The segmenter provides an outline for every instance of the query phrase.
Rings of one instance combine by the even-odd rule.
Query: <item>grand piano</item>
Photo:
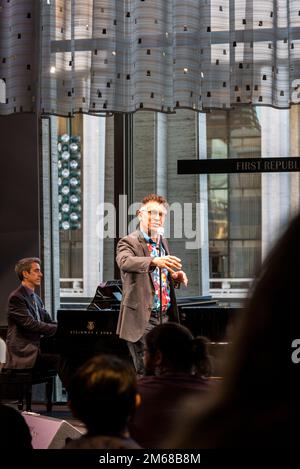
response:
[[[94,297],[86,309],[61,309],[57,311],[58,330],[56,336],[56,348],[59,353],[67,357],[76,368],[89,357],[99,353],[113,353],[123,357],[129,357],[128,349],[125,341],[119,338],[115,333],[117,324],[122,293],[122,285],[120,280],[113,280],[99,285]],[[208,296],[198,296],[200,297],[178,298],[178,304],[181,323],[191,330],[194,335],[204,335],[211,341],[221,341],[226,340],[229,325],[233,322],[240,308],[239,304],[222,304]]]
[[[121,281],[115,280],[103,283],[98,286],[94,297],[85,309],[70,308],[57,310],[57,315],[58,329],[55,337],[56,349],[60,354],[68,358],[69,363],[71,362],[75,368],[92,356],[101,353],[113,353],[125,358],[129,356],[128,348],[125,341],[116,335],[116,330],[122,294],[122,288]]]

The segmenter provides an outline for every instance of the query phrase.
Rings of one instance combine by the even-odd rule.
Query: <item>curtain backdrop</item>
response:
[[[172,113],[177,108],[190,108],[198,111],[215,108],[228,108],[241,103],[269,105],[283,109],[300,100],[300,0],[52,0],[3,0],[0,4],[0,78],[5,78],[7,90],[7,104],[0,104],[0,113],[31,111],[37,98],[41,112],[64,115],[71,115],[76,112],[98,113],[118,111],[132,112],[142,108]],[[35,27],[35,19],[39,25],[37,34]]]
[[[16,112],[31,112],[35,111],[38,88],[36,78],[38,74],[37,66],[38,62],[36,34],[38,27],[38,22],[39,12],[37,11],[38,3],[33,0],[2,0],[0,3],[0,79],[5,82],[6,93],[2,93],[3,101],[0,99],[0,114],[10,114]]]

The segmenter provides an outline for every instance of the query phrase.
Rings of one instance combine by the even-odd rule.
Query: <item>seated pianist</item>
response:
[[[21,283],[17,289],[10,294],[8,301],[8,326],[6,344],[6,358],[5,369],[31,369],[37,373],[43,373],[50,369],[55,369],[58,373],[64,385],[67,386],[67,380],[66,367],[64,361],[57,354],[42,354],[40,347],[40,339],[44,336],[53,336],[56,332],[57,328],[57,324],[53,322],[49,314],[44,308],[42,300],[35,292],[36,287],[40,287],[42,276],[40,259],[33,257],[19,260],[15,267],[15,271]]]

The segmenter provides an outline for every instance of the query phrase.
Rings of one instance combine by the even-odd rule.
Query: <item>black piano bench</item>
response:
[[[34,371],[33,369],[3,369],[0,373],[0,399],[11,399],[18,398],[18,406],[19,410],[23,410],[25,399],[26,411],[31,411],[32,397],[32,385],[46,383],[46,406],[47,412],[51,412],[52,408],[52,399],[54,379],[57,374],[56,370],[47,370],[43,373]]]

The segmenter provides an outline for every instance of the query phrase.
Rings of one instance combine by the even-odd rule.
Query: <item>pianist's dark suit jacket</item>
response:
[[[136,231],[121,239],[118,244],[116,260],[121,272],[121,276],[123,285],[123,294],[117,328],[117,334],[122,338],[130,342],[135,342],[141,338],[144,333],[149,320],[153,303],[154,291],[154,287],[150,271],[154,270],[154,266],[151,266],[151,259],[145,239],[143,235],[140,231]],[[170,287],[171,306],[168,311],[169,320],[178,322],[178,314],[174,289],[174,284],[172,279],[169,275]],[[163,240],[163,245],[167,254],[169,254],[169,249],[166,240]]]
[[[57,325],[53,323],[49,314],[44,308],[42,301],[38,295],[35,295],[40,316],[41,321],[37,320],[35,308],[33,301],[26,289],[22,285],[10,294],[8,301],[8,329],[6,343],[7,347],[6,368],[32,368],[36,361],[39,352],[41,335],[50,336],[56,333]]]

